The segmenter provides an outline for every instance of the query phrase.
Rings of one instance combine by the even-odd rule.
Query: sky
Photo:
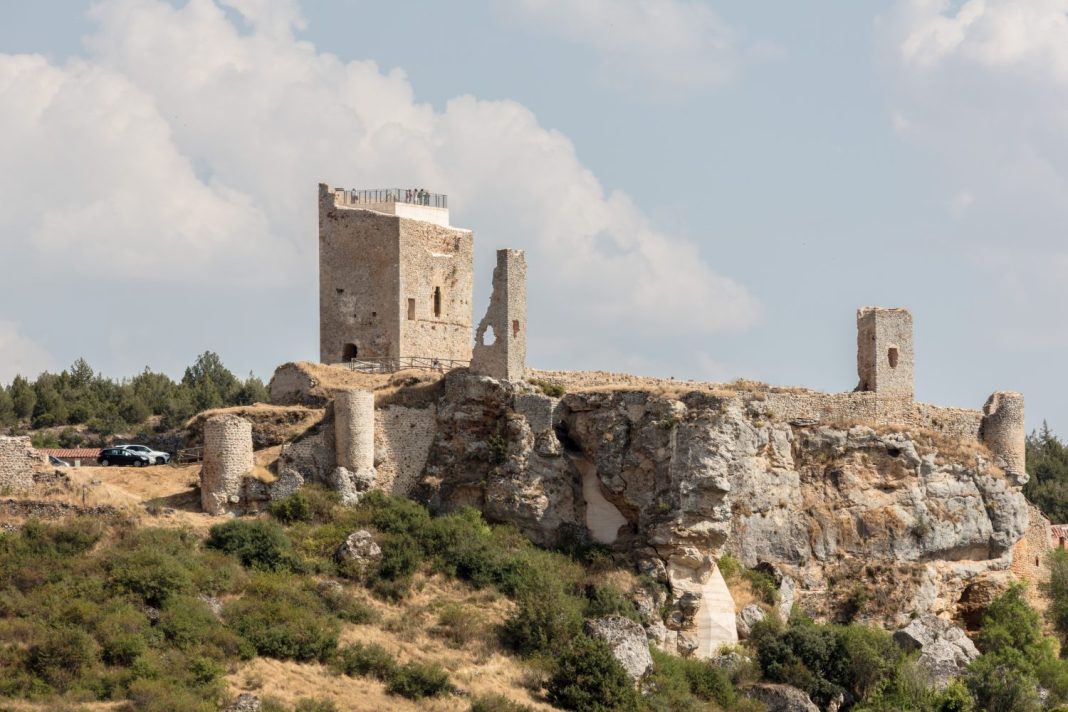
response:
[[[751,3],[741,0],[410,0],[404,3],[274,0],[0,0],[0,381],[66,367],[81,356],[110,377],[131,376],[147,366],[176,376],[204,350],[216,351],[234,372],[268,377],[280,362],[317,358],[317,183],[364,188],[414,185],[449,195],[452,224],[474,230],[476,247],[475,322],[487,307],[495,249],[524,248],[528,261],[528,364],[536,368],[595,369],[717,381],[745,378],[839,392],[856,386],[855,309],[867,305],[909,307],[915,320],[917,399],[977,409],[994,390],[1023,391],[1030,428],[1044,421],[1068,436],[1068,328],[1068,0],[896,0]]]

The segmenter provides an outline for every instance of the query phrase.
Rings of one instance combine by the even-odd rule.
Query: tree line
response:
[[[1068,523],[1068,446],[1052,432],[1047,423],[1043,422],[1042,427],[1028,436],[1026,443],[1026,468],[1030,478],[1024,487],[1024,495],[1041,510],[1046,517],[1054,523]]]
[[[6,386],[0,385],[0,430],[15,433],[59,426],[73,426],[49,438],[47,444],[73,448],[86,440],[83,430],[102,438],[121,432],[147,429],[149,425],[158,432],[179,428],[191,417],[202,410],[269,401],[268,392],[262,380],[252,374],[242,381],[225,367],[217,354],[209,351],[200,355],[177,382],[165,374],[147,369],[132,378],[116,380],[96,372],[84,358],[80,358],[69,368],[57,374],[45,372],[33,380],[18,375]]]

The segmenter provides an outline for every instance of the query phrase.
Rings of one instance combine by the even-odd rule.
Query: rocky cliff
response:
[[[447,376],[437,411],[436,433],[415,495],[446,511],[469,503],[496,521],[512,522],[534,540],[550,545],[571,539],[592,539],[631,559],[641,571],[671,583],[675,598],[664,629],[650,634],[671,651],[707,655],[720,643],[735,639],[734,609],[715,561],[728,552],[748,566],[770,565],[796,589],[796,602],[814,615],[833,619],[847,611],[891,628],[905,624],[911,616],[931,612],[954,616],[966,586],[1006,578],[1014,545],[1028,527],[1028,512],[1018,479],[1004,474],[978,440],[909,426],[869,426],[830,419],[782,419],[759,389],[660,393],[657,389],[569,393],[560,399],[547,397],[526,384],[511,384],[456,371]]]

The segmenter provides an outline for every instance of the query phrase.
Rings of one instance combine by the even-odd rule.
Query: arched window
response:
[[[352,343],[344,344],[342,357],[343,361],[350,361],[358,356],[358,348],[356,344]]]

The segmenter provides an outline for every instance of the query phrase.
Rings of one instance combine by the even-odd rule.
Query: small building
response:
[[[79,448],[57,449],[38,448],[37,452],[45,456],[54,457],[73,467],[88,466],[95,466],[98,457],[101,451],[99,448]]]
[[[1053,548],[1058,549],[1068,549],[1068,524],[1050,525],[1051,540]]]

